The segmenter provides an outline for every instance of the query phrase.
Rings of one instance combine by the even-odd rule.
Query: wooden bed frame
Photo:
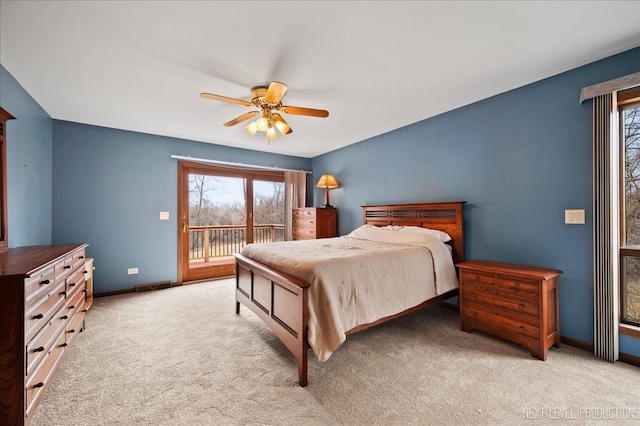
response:
[[[299,384],[302,388],[307,385],[307,373],[309,345],[307,339],[308,309],[308,283],[236,253],[236,314],[240,314],[240,304],[244,305],[260,317],[273,331],[297,359]],[[458,202],[381,205],[363,206],[363,223],[379,226],[395,225],[416,226],[440,230],[448,233],[452,238],[451,242],[454,262],[464,261],[463,216],[464,201]],[[395,315],[386,317],[369,324],[357,326],[346,333],[348,335],[408,314],[433,304],[441,302],[457,295],[458,288]]]

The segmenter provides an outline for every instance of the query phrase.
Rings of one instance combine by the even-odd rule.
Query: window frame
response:
[[[633,108],[640,108],[640,87],[637,87],[623,91],[617,93],[617,100],[619,123],[619,142],[620,146],[619,187],[620,219],[619,233],[620,241],[619,253],[620,275],[620,295],[619,299],[620,307],[620,321],[621,325],[630,326],[634,328],[640,327],[640,320],[630,319],[626,316],[626,259],[640,259],[640,245],[626,245],[626,238],[625,179],[625,140],[624,111]]]
[[[7,159],[6,161],[7,152],[6,148],[7,142],[7,122],[16,118],[0,106],[0,252],[7,251],[9,248],[8,237],[8,226],[7,193],[8,189],[7,182]]]

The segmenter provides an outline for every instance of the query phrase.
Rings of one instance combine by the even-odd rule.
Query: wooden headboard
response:
[[[463,212],[464,200],[458,202],[424,203],[382,205],[374,205],[362,206],[363,212],[363,223],[378,226],[396,225],[405,226],[416,226],[439,230],[447,233],[453,238],[449,244],[453,247],[454,263],[464,261],[464,239]]]

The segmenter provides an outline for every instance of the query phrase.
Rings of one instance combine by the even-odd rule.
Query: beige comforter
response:
[[[248,244],[242,251],[243,255],[310,283],[309,295],[308,341],[319,360],[325,362],[346,339],[346,332],[357,326],[371,323],[381,318],[396,314],[419,304],[429,299],[458,287],[455,271],[449,248],[441,241],[429,235],[400,232],[364,225],[347,236],[326,239],[258,244]]]

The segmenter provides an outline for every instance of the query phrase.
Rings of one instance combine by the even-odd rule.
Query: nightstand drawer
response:
[[[468,270],[463,270],[461,273],[461,280],[465,283],[477,285],[482,285],[488,287],[495,287],[496,283],[496,278],[495,274],[486,273],[478,271]]]
[[[517,293],[517,294],[526,295],[534,297],[538,296],[539,290],[539,286],[538,282],[533,281],[524,279],[504,276],[497,276],[497,286],[499,289]]]
[[[508,330],[528,335],[534,338],[539,338],[539,325],[535,319],[525,321],[521,319],[503,312],[498,309],[492,309],[491,307],[469,303],[462,311],[461,314],[478,320],[486,324],[490,324],[493,326],[498,326]],[[530,322],[536,322],[532,325]]]
[[[464,290],[462,293],[462,299],[473,303],[498,307],[516,313],[538,317],[539,315],[539,304],[537,299],[510,296],[502,292],[488,289],[482,285],[468,284],[465,283]]]

